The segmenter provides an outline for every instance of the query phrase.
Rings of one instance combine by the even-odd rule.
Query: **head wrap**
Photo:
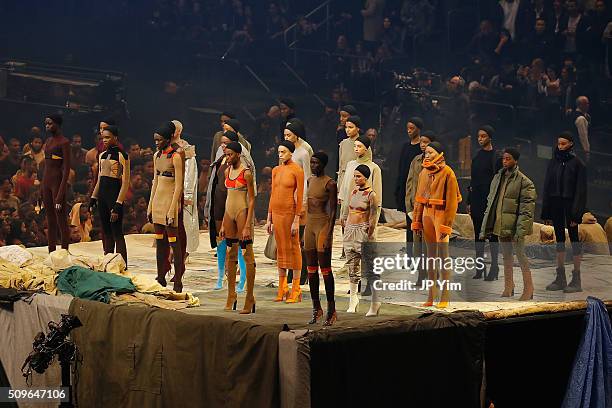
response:
[[[480,126],[479,130],[482,130],[487,133],[487,135],[491,138],[493,138],[495,131],[495,130],[492,126],[488,125],[482,125],[484,126]]]
[[[557,137],[559,138],[563,138],[571,142],[572,143],[574,143],[573,134],[569,131],[563,131],[565,132],[561,132],[561,134]]]
[[[119,135],[119,130],[117,126],[112,125],[105,127],[104,131],[107,131],[111,133],[116,137],[120,136]]]
[[[341,107],[340,111],[346,112],[351,116],[356,116],[357,114],[357,109],[352,105],[346,105],[342,107]]]
[[[181,122],[177,120],[172,120],[171,122],[174,124],[175,128],[179,135],[181,134],[183,130],[183,126]]]
[[[431,141],[429,142],[434,142],[436,140],[435,137],[434,132],[429,130],[425,130],[427,131],[423,131],[420,135],[421,137],[425,137],[429,139]]]
[[[280,100],[280,103],[285,105],[290,108],[290,109],[295,110],[296,106],[293,100],[286,98],[284,98]]]
[[[440,142],[434,141],[427,146],[432,148],[439,154],[440,154],[444,153],[444,149]]]
[[[290,130],[293,133],[300,138],[304,139],[305,137],[306,132],[305,131],[305,127],[302,121],[298,119],[294,118],[295,119],[292,119],[286,123],[286,129]]]
[[[282,140],[279,144],[279,147],[282,146],[286,147],[292,154],[295,150],[295,144],[290,141],[286,140]]]
[[[354,124],[357,128],[361,128],[361,119],[359,116],[355,115],[351,115],[347,120],[347,122],[350,122]]]
[[[515,161],[518,161],[520,157],[520,153],[516,148],[510,147],[508,147],[504,149],[504,153],[507,153],[511,155]]]
[[[157,129],[155,133],[156,133],[169,140],[172,136],[174,133],[174,126],[170,127],[169,124],[170,122],[164,124]]]
[[[231,141],[234,142],[239,142],[239,138],[237,134],[233,131],[228,130],[224,132],[223,135]]]
[[[409,123],[413,123],[419,130],[423,129],[424,125],[423,120],[419,117],[413,117],[408,120]]]
[[[237,153],[241,153],[242,151],[242,147],[240,143],[235,141],[233,141],[226,145],[226,148],[231,150]]]
[[[63,117],[59,114],[57,114],[53,113],[55,114],[50,114],[45,117],[48,118],[52,120],[53,122],[59,126],[62,126],[63,121]]]
[[[370,147],[371,143],[371,141],[369,137],[362,135],[358,137],[357,137],[356,141],[358,141],[365,145],[366,149],[367,149]]]
[[[239,132],[240,128],[240,123],[237,119],[231,118],[225,122],[228,125],[237,133]]]
[[[116,126],[116,121],[114,119],[110,118],[105,118],[100,121],[108,125],[112,126]]]
[[[230,112],[225,111],[221,113],[220,116],[226,116],[232,119],[236,118],[235,117],[235,115],[231,112]]]
[[[355,170],[362,174],[368,180],[371,174],[371,170],[370,169],[367,165],[361,164],[355,168]]]
[[[324,167],[327,165],[328,161],[328,156],[325,152],[321,151],[314,153],[312,157],[314,157],[318,159],[321,163],[322,167]]]

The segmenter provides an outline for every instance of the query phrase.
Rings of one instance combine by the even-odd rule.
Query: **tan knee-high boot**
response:
[[[533,299],[534,288],[530,269],[528,265],[521,265],[521,269],[522,273],[524,287],[523,292],[519,300],[524,301]]]
[[[227,243],[228,249],[227,247],[226,268],[225,268],[228,284],[228,292],[226,304],[224,310],[236,310],[237,294],[235,289],[236,285],[236,276],[237,262],[239,246],[237,242]]]
[[[256,267],[253,249],[252,244],[247,244],[246,249],[244,254],[244,258],[246,266],[246,294],[245,303],[243,308],[240,312],[240,314],[244,314],[255,313],[254,281],[256,272]]]

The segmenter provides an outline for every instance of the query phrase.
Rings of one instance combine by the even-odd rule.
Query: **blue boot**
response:
[[[239,248],[238,255],[238,263],[240,271],[240,280],[237,286],[236,293],[240,293],[244,292],[244,288],[246,281],[246,264],[244,258],[243,252],[241,248]]]
[[[218,276],[217,283],[213,290],[218,290],[222,289],[223,285],[223,279],[225,272],[225,265],[226,253],[227,245],[225,240],[223,240],[218,243],[216,248],[217,254]]]

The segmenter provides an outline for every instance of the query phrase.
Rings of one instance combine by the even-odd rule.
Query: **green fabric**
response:
[[[115,292],[120,293],[129,293],[137,291],[135,287],[129,278],[124,277],[114,274],[94,271],[80,266],[72,266],[62,271],[58,276],[57,283],[57,287],[61,292],[70,294],[75,297],[107,303],[109,303],[111,293]]]
[[[537,195],[533,182],[521,172],[518,167],[508,175],[503,196],[499,194],[500,190],[503,186],[503,177],[505,170],[503,168],[495,175],[491,184],[490,190],[487,202],[487,208],[484,216],[481,233],[481,238],[493,232],[496,219],[496,205],[499,199],[501,202],[501,216],[499,230],[499,237],[510,237],[516,240],[523,238],[532,233],[535,209],[535,204]]]

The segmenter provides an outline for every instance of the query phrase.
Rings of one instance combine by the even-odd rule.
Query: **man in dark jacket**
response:
[[[513,268],[513,246],[514,248],[522,271],[524,287],[522,297],[518,300],[529,300],[533,298],[534,288],[528,260],[524,251],[524,240],[526,236],[532,233],[533,229],[536,195],[535,187],[532,181],[518,169],[519,151],[513,148],[505,148],[502,159],[503,167],[493,178],[487,200],[487,206],[484,217],[480,237],[482,239],[490,234],[496,235],[501,243],[504,266],[504,291],[501,297],[512,297],[514,293]]]
[[[398,173],[396,179],[395,193],[396,203],[398,211],[406,212],[405,202],[406,188],[406,182],[411,163],[414,158],[422,153],[420,145],[420,133],[423,126],[422,118],[414,117],[408,120],[406,128],[409,140],[403,144],[398,161]],[[406,231],[407,254],[412,255],[412,249],[413,235],[411,229],[407,226]],[[406,221],[408,226],[413,222],[406,213]]]
[[[493,177],[502,167],[502,162],[501,158],[494,149],[491,141],[495,131],[493,127],[488,125],[482,125],[478,131],[478,142],[481,148],[472,160],[471,169],[471,177],[470,184],[468,188],[467,209],[471,217],[473,223],[475,234],[475,250],[477,258],[484,258],[485,239],[479,237],[484,215],[487,205],[487,198]],[[498,240],[496,235],[489,235],[491,258],[491,266],[487,276],[486,273],[486,267],[477,270],[474,279],[479,279],[486,275],[485,281],[490,281],[497,280],[499,270],[498,265]]]
[[[554,226],[557,248],[557,278],[545,288],[550,291],[564,290],[568,294],[582,291],[580,273],[580,268],[582,247],[578,237],[578,227],[586,210],[587,190],[587,184],[586,167],[578,157],[572,151],[574,143],[572,132],[564,132],[558,137],[557,146],[553,156],[548,165],[544,182],[542,211],[541,218]],[[572,247],[574,268],[571,283],[567,285],[564,265],[565,261],[565,227],[567,227]]]

